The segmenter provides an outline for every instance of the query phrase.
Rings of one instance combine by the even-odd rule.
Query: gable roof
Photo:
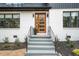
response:
[[[51,8],[49,4],[48,6],[48,3],[0,3],[0,10],[47,10]]]
[[[3,10],[8,10],[6,11],[11,10],[47,10],[51,8],[54,9],[61,9],[74,8],[79,8],[79,3],[0,3],[0,11]]]
[[[74,8],[79,8],[79,3],[52,3],[50,4],[51,8],[56,9],[61,9]]]

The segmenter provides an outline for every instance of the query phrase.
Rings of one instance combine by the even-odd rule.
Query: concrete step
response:
[[[34,35],[30,36],[30,38],[51,38],[51,36],[41,36]]]
[[[27,54],[28,53],[55,53],[55,51],[53,50],[28,50]]]
[[[37,40],[32,40],[34,39],[28,41],[37,42],[52,42],[52,40],[39,40],[41,39]]]
[[[29,56],[57,56],[57,54],[51,53],[30,53],[25,55]]]
[[[27,55],[30,56],[49,56],[54,55],[52,56],[57,56],[57,54],[55,52],[55,47],[53,42],[50,36],[45,36],[47,37],[43,36],[45,37],[41,36],[43,37],[37,36],[31,36],[31,38],[29,40],[28,44],[28,48]]]
[[[28,43],[28,45],[54,45],[54,43],[38,43],[40,44],[36,43]]]
[[[51,40],[51,38],[30,38],[30,40]]]
[[[28,45],[28,48],[56,48],[52,45],[48,45],[50,46],[46,45]]]
[[[32,43],[39,44],[48,44],[48,43],[52,44],[54,42],[39,42],[39,41],[37,42],[33,42],[29,41],[29,43],[30,43],[34,44]]]
[[[28,48],[28,50],[55,50],[55,48],[50,48],[52,47],[48,48],[39,48],[35,47],[37,48],[30,48],[32,47]]]

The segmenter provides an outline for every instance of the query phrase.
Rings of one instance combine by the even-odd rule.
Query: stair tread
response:
[[[28,43],[28,45],[55,45],[52,43],[38,43],[40,44],[34,43]]]
[[[28,45],[28,47],[32,47],[36,48],[34,47],[45,48],[50,48],[50,47],[54,48],[54,46],[47,46],[43,45],[45,46],[39,45],[40,46],[34,45]]]
[[[26,55],[30,56],[57,56],[57,54],[49,53],[30,53]]]
[[[52,42],[38,42],[40,41],[36,42],[31,41],[28,43],[39,43],[37,44],[42,43],[54,43]]]
[[[53,40],[50,38],[30,38],[30,40]]]
[[[42,41],[45,42],[43,41],[48,42],[52,42],[52,40],[28,40],[31,41],[36,41],[34,42],[40,41]]]
[[[27,49],[30,50],[55,50],[55,48],[50,48],[52,47],[48,48],[34,48],[30,47],[30,48]]]
[[[51,38],[51,36],[46,35],[48,36],[40,36],[32,35],[29,37],[34,38]]]
[[[53,50],[28,50],[28,53],[55,53],[55,51]]]

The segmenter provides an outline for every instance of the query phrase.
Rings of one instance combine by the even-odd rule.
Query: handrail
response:
[[[48,35],[51,36],[51,37],[53,44],[55,40],[55,36],[53,31],[51,27],[52,26],[48,26]],[[55,49],[55,53],[57,54],[56,50],[56,46]]]
[[[26,49],[27,47],[26,52],[28,49],[28,44],[31,34],[32,36],[34,31],[32,26],[31,25],[28,31],[27,36],[25,40],[27,44],[26,45]]]
[[[27,38],[28,38],[34,34],[34,29],[31,25],[30,28],[27,34]],[[29,41],[29,40],[28,39],[28,41]]]
[[[52,26],[48,26],[48,35],[52,37],[50,38],[54,39],[52,40],[55,41],[55,36],[53,31],[51,27]]]
[[[50,35],[53,41],[53,42],[57,41],[58,38],[56,37],[50,25],[48,28],[48,35]],[[56,51],[56,47],[55,48],[55,52],[58,56],[61,55],[61,54]],[[54,45],[56,46],[56,44]]]

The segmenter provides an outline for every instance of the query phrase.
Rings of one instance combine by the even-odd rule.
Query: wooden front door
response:
[[[46,13],[35,13],[35,28],[37,33],[45,33],[46,31]]]

